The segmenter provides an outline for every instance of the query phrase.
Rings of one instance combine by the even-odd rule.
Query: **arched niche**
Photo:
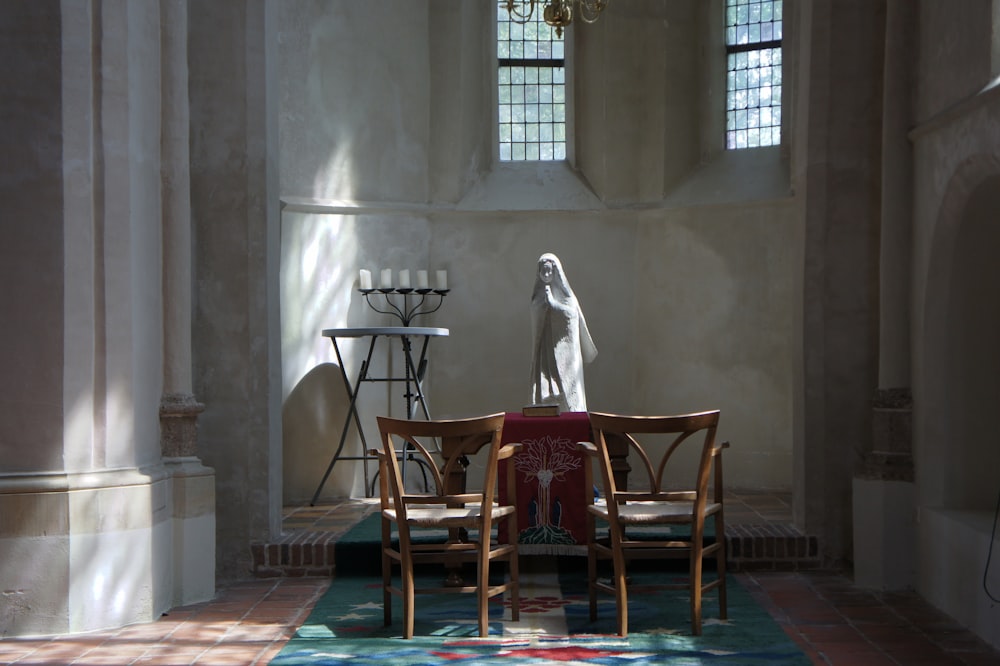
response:
[[[1000,249],[1000,164],[995,157],[980,157],[967,161],[952,178],[939,215],[927,278],[924,402],[916,407],[924,412],[924,438],[916,459],[918,480],[922,480],[923,504],[947,509],[980,510],[992,508],[997,501],[1000,441],[996,415],[1000,412],[1000,264],[997,254]]]

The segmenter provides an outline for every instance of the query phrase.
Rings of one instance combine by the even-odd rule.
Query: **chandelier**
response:
[[[557,36],[561,37],[563,28],[571,23],[575,14],[586,23],[594,23],[601,13],[608,5],[611,0],[500,0],[500,5],[508,11],[511,21],[521,24],[526,23],[532,19],[536,4],[540,6],[545,23],[555,28]]]

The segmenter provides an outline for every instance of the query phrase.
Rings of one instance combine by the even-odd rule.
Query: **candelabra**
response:
[[[392,287],[392,269],[383,269],[381,275],[381,286],[373,289],[371,272],[361,268],[359,276],[359,292],[364,296],[367,303],[374,311],[397,317],[404,327],[408,327],[415,318],[435,312],[442,306],[444,297],[449,291],[447,283],[447,271],[437,270],[437,288],[429,288],[427,271],[421,270],[417,272],[417,288],[410,288],[410,270],[399,271],[399,286]],[[398,304],[394,296],[401,296],[402,302]],[[432,300],[436,295],[437,299],[436,305]]]
[[[444,296],[449,293],[450,289],[410,288],[360,288],[359,292],[364,296],[368,305],[375,311],[383,314],[387,314],[397,317],[404,327],[408,327],[415,318],[433,313],[439,309],[443,303]],[[397,303],[396,295],[402,299],[401,303]],[[437,296],[437,302],[432,301]],[[380,307],[383,302],[384,306]]]

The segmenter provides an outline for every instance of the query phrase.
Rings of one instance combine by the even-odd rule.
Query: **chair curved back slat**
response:
[[[419,453],[421,457],[427,464],[432,475],[436,494],[444,494],[444,488],[441,471],[439,470],[435,460],[428,448],[422,444],[412,435],[401,436],[406,444],[410,446]]]

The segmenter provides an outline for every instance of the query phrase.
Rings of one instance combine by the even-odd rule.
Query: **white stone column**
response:
[[[191,303],[191,217],[189,151],[189,118],[187,62],[187,6],[185,0],[165,0],[160,6],[161,21],[162,123],[161,131],[163,236],[164,384],[161,411],[163,455],[171,459],[196,456],[195,418],[203,409],[192,394]]]
[[[912,237],[913,166],[912,145],[908,135],[912,122],[914,50],[912,43],[915,38],[917,8],[907,0],[888,0],[883,86],[881,238],[880,249],[880,322],[879,387],[889,389],[910,386],[910,284]]]
[[[163,251],[163,337],[164,349],[163,392],[160,409],[162,455],[173,480],[173,586],[174,604],[187,604],[213,598],[215,586],[215,479],[213,470],[203,465],[197,455],[197,420],[204,407],[192,393],[191,300],[192,264],[189,142],[190,138],[187,47],[187,0],[163,0],[160,6],[161,42],[161,152]]]
[[[885,50],[883,77],[882,166],[882,189],[879,268],[879,387],[873,401],[872,444],[853,483],[854,572],[857,584],[878,589],[900,589],[914,585],[916,565],[915,496],[912,453],[912,404],[910,368],[911,350],[910,337],[913,174],[912,146],[908,134],[912,118],[913,77],[917,8],[908,0],[887,0],[886,13]]]

